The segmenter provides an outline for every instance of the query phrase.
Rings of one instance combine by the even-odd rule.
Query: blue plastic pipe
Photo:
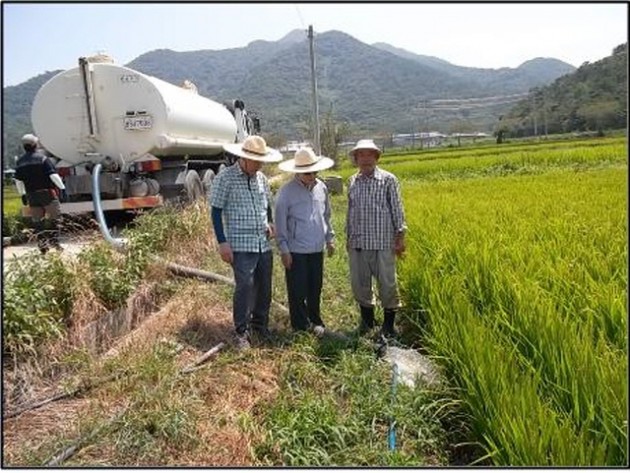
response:
[[[399,371],[398,365],[394,362],[392,369],[391,397],[391,408],[393,413],[396,395],[396,388],[398,383]],[[390,451],[394,451],[396,447],[396,422],[394,417],[392,413],[390,420],[390,424],[388,432],[388,442]]]
[[[123,239],[114,239],[111,235],[105,221],[104,214],[102,208],[100,194],[100,180],[99,180],[101,168],[102,167],[101,163],[97,163],[94,167],[92,173],[92,192],[94,211],[102,234],[106,241],[119,250],[123,250],[125,243]]]

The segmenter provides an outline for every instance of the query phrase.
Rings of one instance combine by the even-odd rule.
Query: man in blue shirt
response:
[[[294,173],[295,177],[285,184],[279,191],[275,207],[277,242],[285,272],[291,324],[294,330],[306,330],[311,328],[316,336],[322,336],[325,330],[320,311],[320,301],[323,279],[323,251],[325,246],[330,257],[334,251],[334,233],[331,223],[331,210],[327,186],[316,177],[319,171],[332,167],[334,163],[330,158],[317,156],[311,148],[301,148],[295,154],[294,158],[280,163],[279,168],[284,171]]]
[[[281,153],[267,146],[265,140],[259,136],[252,135],[239,144],[224,145],[224,150],[238,157],[236,163],[220,172],[214,179],[211,194],[211,212],[213,227],[219,246],[219,253],[223,261],[231,265],[234,271],[235,287],[233,298],[233,318],[236,335],[236,344],[239,349],[246,349],[250,347],[252,334],[264,340],[269,340],[268,323],[271,300],[272,256],[270,241],[275,235],[271,209],[271,194],[267,178],[261,171],[263,163],[280,162],[282,158]]]

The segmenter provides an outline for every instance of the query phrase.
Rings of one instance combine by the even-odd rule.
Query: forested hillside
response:
[[[533,89],[526,99],[517,104],[501,121],[500,128],[506,133],[512,136],[526,136],[536,134],[592,131],[601,132],[606,129],[625,128],[627,124],[627,97],[628,93],[627,74],[627,42],[614,48],[612,55],[594,63],[585,63],[573,73],[559,78],[550,85]]]
[[[2,144],[2,159],[12,165],[14,156],[19,155],[23,152],[19,139],[21,135],[32,131],[30,112],[31,106],[36,93],[43,84],[60,71],[49,71],[28,80],[20,85],[3,88],[3,95],[2,104],[3,109]]]

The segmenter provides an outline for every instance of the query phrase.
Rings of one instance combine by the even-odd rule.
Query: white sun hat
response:
[[[334,161],[327,157],[321,156],[317,156],[311,147],[302,147],[297,150],[293,158],[282,162],[277,166],[283,171],[297,173],[305,173],[316,172],[330,168],[334,165]]]
[[[250,135],[242,143],[228,144],[223,145],[224,150],[230,153],[243,158],[264,162],[278,162],[282,160],[282,155],[278,150],[268,147],[265,140],[261,136],[255,135]]]
[[[374,142],[373,140],[369,139],[363,139],[358,141],[353,149],[349,151],[349,155],[354,159],[354,155],[357,150],[367,149],[376,151],[378,155],[377,157],[380,157],[382,151]]]

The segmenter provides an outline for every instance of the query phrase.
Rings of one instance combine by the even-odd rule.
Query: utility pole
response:
[[[320,129],[319,116],[317,92],[317,85],[315,64],[314,47],[313,29],[312,25],[309,25],[308,32],[310,51],[311,73],[312,93],[313,109],[314,119],[313,117],[314,129],[314,142],[315,152],[319,155],[321,154],[320,135]]]
[[[427,147],[428,147],[429,143],[429,136],[428,117],[428,107],[427,109],[428,104],[428,100],[426,98],[423,102],[424,108],[424,128]]]
[[[548,130],[547,111],[547,102],[544,95],[543,96],[543,109],[544,125],[544,129],[545,139],[548,139]]]
[[[536,108],[535,95],[535,91],[532,95],[532,112],[534,128],[534,136],[537,137],[537,125]]]

